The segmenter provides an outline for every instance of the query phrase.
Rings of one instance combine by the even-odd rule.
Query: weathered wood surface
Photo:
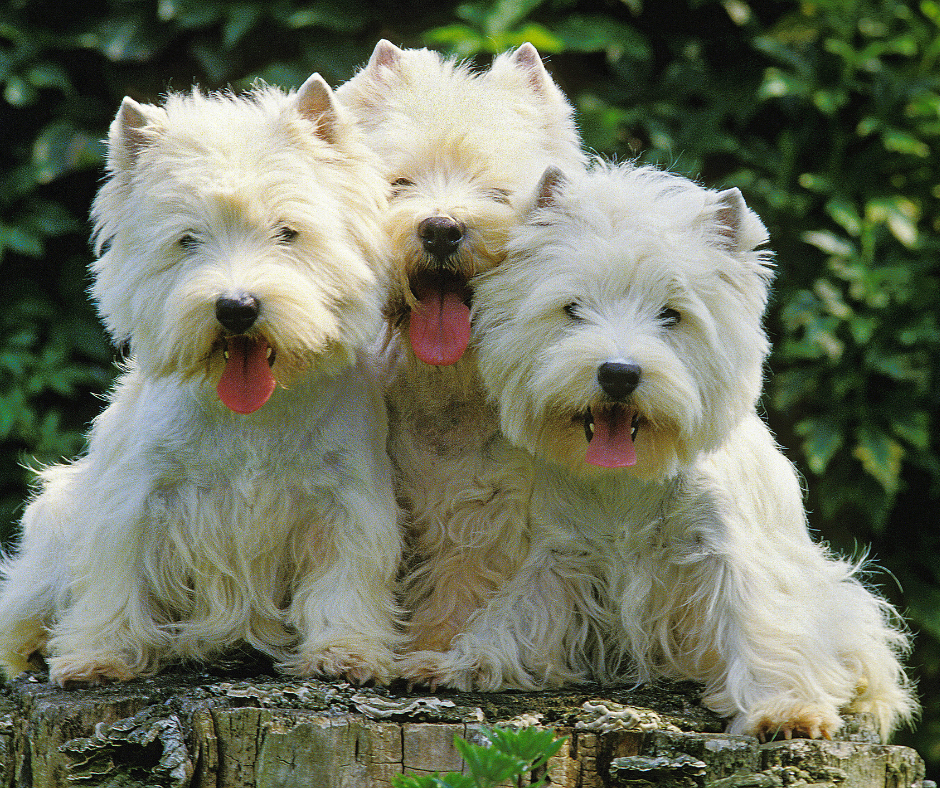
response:
[[[759,744],[756,739],[721,734],[721,721],[698,704],[694,685],[666,683],[636,690],[596,686],[542,693],[463,694],[459,693],[411,694],[396,686],[389,690],[360,689],[341,682],[291,679],[236,671],[206,673],[178,671],[149,680],[81,690],[64,690],[48,685],[42,675],[23,675],[0,697],[0,788],[58,788],[66,786],[206,788],[387,788],[396,773],[461,770],[462,763],[453,745],[454,734],[474,740],[484,724],[539,724],[569,738],[548,766],[549,785],[579,788],[666,786],[670,788],[929,788],[921,758],[910,748],[879,744],[864,718],[852,718],[842,741],[796,741]]]

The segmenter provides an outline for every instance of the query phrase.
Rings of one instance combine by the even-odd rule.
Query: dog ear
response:
[[[742,194],[736,187],[720,192],[715,197],[716,210],[715,215],[719,245],[727,251],[734,253],[739,252],[739,238],[743,213],[747,210]]]
[[[296,99],[296,108],[300,115],[315,124],[317,129],[317,136],[331,144],[335,144],[338,136],[339,114],[334,98],[333,91],[326,82],[318,73],[313,73],[304,83],[297,92]]]
[[[550,164],[541,177],[535,192],[535,199],[531,211],[532,213],[557,206],[559,196],[567,180],[561,170]]]
[[[143,106],[129,97],[125,96],[112,125],[111,134],[110,150],[112,162],[116,169],[129,169],[133,166],[142,150],[153,142],[152,138],[145,133],[144,129],[152,122]]]
[[[510,63],[526,72],[530,85],[537,94],[546,98],[554,97],[555,86],[545,67],[540,55],[535,46],[527,41],[510,55]]]
[[[368,63],[366,69],[374,75],[378,77],[380,68],[384,67],[392,70],[396,70],[403,54],[402,50],[387,40],[383,39],[377,43]]]
[[[714,217],[718,247],[735,255],[753,250],[767,239],[767,231],[760,219],[748,208],[740,191],[736,187],[715,194],[715,210]]]

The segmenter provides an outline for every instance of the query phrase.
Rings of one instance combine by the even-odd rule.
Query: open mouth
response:
[[[229,342],[232,341],[237,347],[243,341],[249,342],[253,340],[245,335],[234,335],[221,337],[223,358],[227,361],[230,359]],[[276,359],[276,349],[261,339],[262,342],[266,345],[265,354],[269,367],[273,366]],[[238,350],[235,352],[242,352],[242,350]]]
[[[217,386],[217,393],[224,404],[235,413],[246,414],[254,412],[267,402],[274,390],[276,383],[271,370],[276,358],[276,349],[261,336],[231,335],[222,337],[222,350],[225,361],[225,367]]]
[[[413,273],[409,281],[410,287],[416,299],[420,302],[434,293],[452,293],[469,307],[472,300],[472,291],[469,286],[466,278],[455,272],[447,270],[426,270]]]
[[[637,460],[634,442],[636,438],[642,421],[639,413],[631,408],[620,404],[613,403],[586,409],[580,414],[588,447],[585,458],[588,463],[601,467],[610,468],[628,467],[635,465]]]
[[[466,350],[470,337],[470,307],[472,293],[465,279],[451,272],[425,271],[412,277],[410,285],[417,302],[411,311],[409,335],[413,351],[418,358],[425,363],[437,366],[446,366],[456,363]]]

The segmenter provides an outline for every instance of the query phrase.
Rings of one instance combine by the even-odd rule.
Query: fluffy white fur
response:
[[[470,277],[501,262],[507,233],[547,164],[581,168],[584,162],[569,103],[547,73],[535,48],[528,44],[496,58],[489,69],[481,72],[428,50],[402,50],[383,40],[377,46],[367,66],[337,90],[337,98],[350,108],[380,159],[393,193],[390,202],[394,273],[385,313],[390,326],[388,400],[390,408],[390,451],[397,468],[398,492],[410,515],[410,569],[404,583],[405,606],[410,610],[411,648],[444,650],[468,617],[517,567],[525,550],[523,525],[531,475],[529,459],[499,435],[496,413],[480,386],[474,351],[460,346],[447,358],[416,354],[416,313],[427,299],[451,297],[450,328],[469,334]],[[423,233],[429,219],[455,234],[451,244],[438,249]],[[401,671],[410,676],[409,658],[404,659]]]
[[[382,222],[386,189],[369,152],[322,78],[315,74],[295,95],[260,86],[246,96],[173,94],[159,107],[125,100],[110,130],[108,176],[92,208],[98,251],[92,291],[103,320],[117,342],[129,342],[132,358],[91,431],[86,456],[42,471],[40,490],[25,512],[20,550],[3,561],[0,594],[0,661],[10,677],[46,656],[51,679],[60,683],[129,679],[181,658],[206,658],[233,644],[246,643],[274,657],[288,672],[384,681],[391,677],[392,652],[401,640],[393,594],[401,547],[380,389],[356,353],[378,333],[387,263]],[[231,352],[248,345],[269,356],[271,386],[237,413],[225,406],[216,390]],[[223,326],[219,303],[246,300],[258,308],[243,325]]]
[[[898,658],[908,644],[890,606],[860,583],[858,566],[832,555],[809,537],[796,474],[755,411],[768,344],[761,326],[770,274],[764,227],[734,189],[717,193],[657,169],[597,164],[586,174],[565,178],[547,171],[527,222],[513,233],[505,263],[474,282],[481,374],[496,399],[506,437],[536,455],[530,522],[531,547],[518,573],[502,586],[445,655],[422,654],[424,680],[468,689],[535,688],[590,679],[644,681],[661,674],[704,682],[704,703],[731,720],[729,731],[767,736],[830,736],[840,727],[842,710],[872,711],[886,737],[916,706]],[[631,365],[634,390],[602,384],[604,364]],[[610,467],[598,467],[590,444],[609,440],[610,451],[594,448]]]

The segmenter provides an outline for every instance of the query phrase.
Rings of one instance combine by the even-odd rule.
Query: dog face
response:
[[[440,367],[457,362],[469,341],[470,278],[502,261],[508,228],[517,219],[518,195],[528,195],[548,163],[581,165],[582,157],[570,106],[545,69],[534,47],[528,45],[496,58],[489,71],[477,73],[430,50],[403,50],[381,40],[366,67],[336,92],[339,100],[350,107],[380,159],[391,189],[390,209],[391,241],[395,256],[392,289],[385,311],[389,322],[406,332],[417,358]]]
[[[233,411],[250,412],[264,404],[278,382],[285,383],[314,369],[326,371],[350,363],[354,349],[373,338],[380,319],[380,286],[386,269],[381,220],[386,187],[322,79],[316,74],[294,96],[261,87],[245,97],[226,95],[171,95],[163,107],[140,105],[127,98],[112,125],[109,143],[109,176],[93,208],[99,253],[92,291],[107,327],[118,342],[128,341],[140,367],[150,376],[205,377],[217,382],[219,396]]]
[[[761,326],[770,275],[765,254],[754,250],[767,236],[758,218],[745,207],[737,189],[715,194],[683,178],[649,168],[596,164],[590,172],[567,179],[550,169],[543,178],[527,222],[513,234],[506,263],[476,281],[481,374],[498,399],[503,430],[512,441],[581,473],[620,471],[646,478],[667,478],[698,454],[716,448],[745,413],[752,410],[761,387],[761,368],[769,347]]]

